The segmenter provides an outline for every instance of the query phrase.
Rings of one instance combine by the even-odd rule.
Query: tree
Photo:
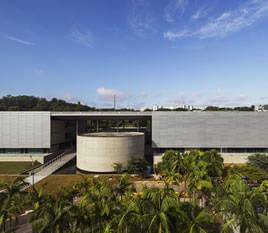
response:
[[[47,233],[49,232],[54,233],[71,232],[72,227],[70,219],[71,219],[70,210],[72,206],[73,201],[73,197],[68,194],[62,194],[64,195],[54,196],[50,195],[42,197],[39,202],[35,204],[35,208],[31,218],[31,222],[33,227],[33,232],[43,233]]]
[[[224,169],[224,161],[220,154],[215,150],[211,150],[204,152],[201,157],[201,159],[205,161],[207,164],[206,168],[207,170],[208,175],[213,178],[217,178],[222,177]]]
[[[185,217],[183,213],[180,210],[180,203],[178,198],[174,191],[168,190],[161,190],[157,188],[145,188],[142,193],[142,195],[135,198],[130,202],[126,211],[123,215],[119,223],[119,229],[123,232],[124,229],[127,229],[127,232],[149,232],[153,233],[176,232],[177,227],[177,223],[183,222]]]
[[[193,205],[193,204],[188,202],[184,202],[181,207],[183,212],[187,215],[187,220],[185,224],[183,225],[182,230],[183,233],[205,233],[210,231],[208,230],[215,228],[214,219],[211,213],[208,212],[208,210],[201,207],[197,205]]]
[[[22,179],[18,178],[13,183],[9,184],[4,183],[0,184],[0,190],[1,188],[0,197],[0,231],[5,231],[6,227],[6,223],[8,219],[9,221],[9,226],[10,230],[12,228],[12,224],[13,222],[16,224],[18,216],[23,213],[25,207],[27,203],[26,202],[27,198],[26,197],[27,193],[21,190],[25,187],[26,184]]]
[[[125,198],[123,197],[129,197],[130,193],[133,192],[133,188],[131,184],[129,182],[129,175],[127,174],[123,174],[119,181],[113,188],[114,193],[115,197],[121,201]]]
[[[175,170],[178,172],[180,172],[180,170],[182,163],[183,157],[183,153],[182,155],[179,151],[171,150],[167,150],[164,154],[160,163],[158,163],[157,167],[160,173],[164,175],[170,171],[174,169]]]
[[[223,187],[223,189],[217,197],[217,203],[216,207],[221,215],[222,219],[224,220],[224,224],[222,226],[222,232],[232,232],[237,231],[241,233],[264,233],[264,227],[260,224],[261,216],[266,216],[262,213],[259,213],[260,209],[258,208],[257,203],[267,200],[267,196],[250,189],[246,183],[242,179],[239,175],[229,175],[225,181]],[[262,204],[265,205],[265,203]]]
[[[192,195],[193,201],[196,201],[200,194],[205,190],[209,190],[213,187],[210,179],[208,175],[207,167],[207,163],[202,159],[202,153],[199,151],[192,151],[188,153],[179,153],[181,152],[171,150],[166,152],[161,163],[160,163],[158,167],[160,172],[164,177],[167,182],[172,181],[176,181],[179,185],[184,184],[184,195],[188,194]]]
[[[48,100],[44,98],[42,98],[31,96],[27,96],[25,95],[15,96],[8,95],[1,98],[0,99],[0,110],[3,111],[91,111],[96,109],[94,107],[90,107],[86,105],[70,103],[66,102],[66,101],[55,98]]]

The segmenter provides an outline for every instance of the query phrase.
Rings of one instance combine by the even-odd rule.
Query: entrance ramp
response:
[[[27,185],[24,189],[28,188],[44,179],[55,172],[66,164],[77,156],[75,152],[64,152],[48,162],[37,168],[30,171],[30,175],[23,180],[27,183]]]

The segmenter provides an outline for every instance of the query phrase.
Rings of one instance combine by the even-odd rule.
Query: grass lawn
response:
[[[80,175],[75,175],[51,175],[46,178],[35,185],[36,188],[38,189],[42,188],[45,193],[57,193],[63,189],[67,189],[72,187],[83,180],[83,177]]]
[[[34,186],[38,189],[42,188],[43,192],[46,193],[54,194],[64,189],[69,189],[73,187],[76,184],[82,181],[83,181],[84,178],[88,177],[92,177],[95,175],[83,175],[76,174],[72,175],[51,175],[38,183]],[[109,182],[113,183],[117,183],[118,180],[119,182],[120,176],[116,176],[102,175],[97,179],[109,180]],[[145,180],[149,181],[154,179],[148,178],[144,179],[140,177],[130,177],[129,181],[132,182],[140,180]]]
[[[0,174],[20,174],[24,171],[29,169],[32,168],[32,163],[30,162],[0,162]],[[35,162],[33,167],[37,166],[41,163]]]
[[[16,175],[0,175],[0,183],[8,183],[9,184],[16,180],[16,178],[20,177]],[[25,176],[19,176],[23,178]]]

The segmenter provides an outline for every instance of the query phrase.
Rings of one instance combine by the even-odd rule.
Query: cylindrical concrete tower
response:
[[[77,168],[82,171],[91,172],[114,172],[114,163],[121,163],[125,167],[130,159],[134,157],[139,157],[144,156],[144,134],[137,132],[102,132],[98,133],[90,133],[77,136]]]

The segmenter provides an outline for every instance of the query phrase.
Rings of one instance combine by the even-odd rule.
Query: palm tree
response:
[[[144,190],[144,194],[143,199],[144,199],[144,203],[148,203],[148,212],[145,218],[149,220],[149,232],[156,232],[160,233],[164,232],[168,233],[170,232],[174,232],[176,228],[176,223],[180,217],[182,219],[184,218],[184,214],[181,212],[179,200],[174,193],[158,190],[160,189],[154,189],[150,190]]]
[[[104,230],[108,231],[108,227],[110,230],[118,224],[115,224],[119,221],[117,217],[120,213],[125,199],[124,197],[127,192],[128,187],[127,178],[123,177],[119,183],[115,188],[110,184],[100,179],[91,179],[87,181],[91,184],[89,185],[84,185],[86,188],[83,193],[80,193],[79,200],[77,204],[77,212],[80,212],[78,222],[75,224],[85,228],[89,232],[103,232]],[[84,225],[85,223],[86,227]]]
[[[222,192],[218,197],[217,206],[218,210],[221,214],[221,216],[224,221],[222,228],[222,232],[232,232],[237,231],[241,233],[264,233],[263,227],[259,224],[260,220],[259,219],[261,215],[257,211],[257,203],[259,203],[264,196],[262,194],[250,189],[246,183],[242,179],[239,175],[234,175],[229,175],[225,181]]]
[[[58,196],[60,197],[50,195],[46,196],[39,196],[38,202],[35,203],[35,208],[31,218],[31,222],[33,227],[33,232],[44,233],[54,233],[71,232],[72,224],[70,215],[70,211],[73,202],[73,198],[69,194],[64,194]]]
[[[120,178],[119,182],[113,188],[114,193],[115,197],[119,199],[121,202],[126,195],[128,197],[131,192],[132,190],[133,192],[133,188],[132,186],[129,182],[129,175],[127,174],[123,174]]]
[[[262,182],[260,186],[254,189],[253,190],[252,198],[251,198],[255,213],[257,213],[258,218],[258,222],[262,227],[264,230],[264,232],[268,232],[268,180],[266,180]]]
[[[119,223],[120,228],[122,232],[152,232],[163,233],[176,232],[177,222],[182,222],[186,217],[180,209],[180,204],[179,200],[177,196],[174,192],[169,189],[161,190],[157,188],[150,188],[152,189],[145,188],[141,196],[139,196],[130,203],[128,208],[126,212],[122,217]],[[126,231],[122,231],[123,228]]]
[[[12,184],[3,183],[0,185],[0,189],[2,190],[0,193],[0,231],[5,231],[6,227],[6,223],[8,219],[9,221],[9,227],[12,228],[12,224],[13,220],[16,224],[18,216],[23,213],[26,203],[26,201],[25,203],[27,193],[23,191],[22,191],[26,184],[21,178],[17,178]]]
[[[224,161],[220,154],[215,150],[210,150],[201,154],[201,159],[205,161],[207,163],[207,167],[208,175],[213,178],[217,178],[222,177],[224,168]]]
[[[184,224],[181,232],[184,233],[207,233],[208,229],[212,229],[213,227],[214,220],[211,214],[205,209],[191,203],[187,202],[186,202],[182,204],[182,210],[187,216],[187,220],[185,224]]]
[[[125,203],[127,206],[126,210],[122,213],[118,223],[118,232],[121,233],[131,233],[138,232],[142,233],[147,232],[147,224],[144,220],[144,214],[143,201],[140,196],[136,196],[138,197],[132,197],[129,201]]]

